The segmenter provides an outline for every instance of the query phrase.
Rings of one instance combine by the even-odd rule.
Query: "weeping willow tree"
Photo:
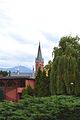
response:
[[[54,57],[51,70],[50,80],[50,84],[51,94],[70,94],[72,95],[79,94],[79,67],[78,61],[79,57],[78,57],[80,52],[79,50],[80,46],[78,37],[74,37],[76,38],[70,36],[66,37],[68,36],[61,38],[60,42],[59,43],[59,47],[54,48],[53,55],[54,53]]]

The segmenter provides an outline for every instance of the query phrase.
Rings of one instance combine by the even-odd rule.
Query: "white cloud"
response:
[[[45,60],[45,65],[51,57],[52,51],[54,46],[57,46],[58,39],[57,41],[54,40],[57,35],[59,39],[62,36],[71,34],[76,35],[76,34],[80,35],[80,20],[79,13],[80,9],[79,4],[80,6],[80,1],[78,0],[0,0],[0,51],[2,51],[2,53],[0,53],[0,62],[3,66],[16,65],[21,63],[27,66],[32,67],[33,63],[34,65],[35,58],[37,55],[37,51],[39,40],[41,43],[41,44],[43,56]],[[47,34],[50,33],[51,35],[50,39],[49,41],[49,36],[45,36],[43,33],[43,32]],[[26,61],[22,60],[22,63],[21,62],[21,57],[25,59],[26,59]],[[7,61],[6,58],[9,58]],[[23,57],[26,56],[25,58]],[[28,57],[29,55],[29,59]],[[33,57],[34,55],[34,59]],[[3,59],[4,57],[4,61]]]

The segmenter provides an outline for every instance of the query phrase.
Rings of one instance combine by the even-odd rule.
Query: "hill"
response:
[[[4,71],[8,71],[6,72],[11,71],[13,73],[15,73],[19,71],[21,73],[32,73],[32,70],[30,68],[23,66],[14,66],[16,67],[8,68],[0,68],[0,70]]]

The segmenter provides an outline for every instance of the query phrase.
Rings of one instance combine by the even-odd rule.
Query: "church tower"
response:
[[[39,44],[37,56],[35,63],[36,65],[36,72],[37,72],[39,68],[43,71],[44,65],[44,58],[43,60],[41,50],[40,41]]]

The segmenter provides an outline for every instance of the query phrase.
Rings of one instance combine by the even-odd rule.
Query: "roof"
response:
[[[38,52],[36,60],[43,60],[41,50],[40,41],[39,43]]]
[[[30,77],[24,76],[8,76],[6,77],[0,77],[0,80],[35,80],[35,79]]]

